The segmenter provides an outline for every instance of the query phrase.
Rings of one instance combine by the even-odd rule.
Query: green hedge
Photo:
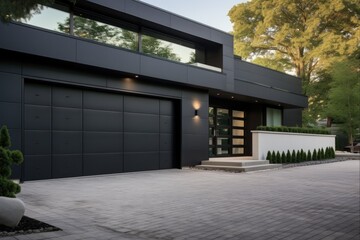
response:
[[[330,133],[328,130],[319,128],[310,128],[292,127],[287,127],[283,126],[275,127],[262,126],[258,126],[256,130],[267,131],[286,132],[299,133],[322,134],[329,135]]]
[[[267,160],[271,161],[269,162],[274,164],[289,163],[298,163],[308,161],[312,161],[330,159],[334,159],[335,157],[335,152],[334,148],[330,147],[325,148],[315,149],[314,149],[312,153],[309,149],[307,152],[302,149],[297,151],[293,150],[290,153],[290,150],[279,152],[281,151],[268,151],[267,153],[266,160]]]

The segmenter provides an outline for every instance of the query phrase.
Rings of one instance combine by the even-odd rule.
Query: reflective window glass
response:
[[[20,22],[50,30],[67,33],[71,32],[70,31],[69,24],[70,20],[70,16],[69,12],[64,11],[53,8],[42,6],[42,8],[39,13],[37,12],[31,12],[31,17],[28,19],[19,19]],[[61,25],[64,24],[64,26]]]
[[[180,62],[185,63],[191,63],[195,61],[195,49],[184,46],[173,42],[167,41],[157,37],[151,36],[144,34],[142,37],[142,52],[146,54],[153,55],[171,60]]]
[[[103,43],[132,50],[137,50],[138,42],[138,34],[134,32],[127,30],[111,25],[83,17],[79,16],[74,16],[74,35],[76,36],[93,40]]]
[[[217,145],[228,145],[229,143],[229,138],[217,138]]]
[[[216,151],[217,155],[222,155],[229,154],[229,149],[226,147],[220,147],[216,148]]]
[[[268,108],[266,110],[266,126],[281,126],[282,124],[282,111],[280,109]]]

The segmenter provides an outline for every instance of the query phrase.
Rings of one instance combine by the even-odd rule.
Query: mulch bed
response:
[[[0,237],[11,236],[19,235],[23,234],[38,233],[43,232],[60,231],[61,229],[34,219],[24,216],[23,217],[18,225],[18,226],[13,228],[2,225],[0,225]]]

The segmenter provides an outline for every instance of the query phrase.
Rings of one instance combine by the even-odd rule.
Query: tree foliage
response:
[[[53,0],[25,0],[27,1],[21,0],[1,0],[0,3],[0,20],[4,22],[7,22],[14,19],[19,19],[21,18],[28,19],[35,13],[39,13],[43,9],[42,5],[51,4],[55,1]]]
[[[11,142],[8,130],[6,126],[2,126],[0,130],[0,196],[9,197],[15,198],[15,194],[19,193],[21,189],[20,186],[9,179],[11,175],[11,164],[21,164],[23,161],[23,156],[21,152],[17,150],[10,150]]]
[[[311,78],[316,71],[327,65],[332,58],[340,55],[349,54],[353,52],[358,48],[360,35],[359,27],[360,23],[359,17],[360,11],[360,7],[359,0],[317,0],[313,1],[307,0],[255,0],[239,4],[235,6],[230,10],[229,15],[234,27],[235,52],[245,58],[250,58],[259,55],[264,55],[275,52],[283,59],[290,62],[296,71],[296,75],[303,79],[305,93],[307,93],[307,88]]]
[[[350,58],[334,64],[331,73],[332,80],[331,84],[331,88],[329,92],[329,100],[327,106],[327,114],[335,120],[342,123],[343,129],[347,134],[348,136],[349,143],[352,144],[356,133],[360,128],[360,59],[358,55],[357,57]]]

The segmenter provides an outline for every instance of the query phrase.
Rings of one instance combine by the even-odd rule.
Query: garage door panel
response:
[[[159,115],[155,115],[136,113],[124,113],[124,130],[125,132],[144,133],[158,133],[159,131]]]
[[[170,101],[160,100],[160,114],[162,115],[173,116],[175,114],[174,111],[174,103]]]
[[[172,133],[174,130],[174,118],[170,116],[160,116],[160,133]]]
[[[60,87],[54,87],[52,91],[52,103],[54,107],[61,107],[78,108],[82,108],[82,91],[77,89],[66,88]]]
[[[106,174],[123,172],[123,155],[121,154],[85,154],[84,157],[84,175]]]
[[[34,130],[50,130],[51,128],[51,107],[49,106],[26,105],[25,105],[25,117],[26,115],[25,124],[25,129]]]
[[[28,156],[26,155],[24,160],[25,176],[24,175],[25,180],[31,180],[48,179],[52,177],[51,172],[51,155],[41,156]]]
[[[66,108],[60,108],[54,107],[53,110],[53,130],[62,130],[77,131],[82,130],[82,110],[80,109]]]
[[[28,104],[42,105],[51,106],[51,87],[46,85],[41,84],[37,84],[31,83],[33,84],[28,84],[25,89],[25,103]]]
[[[52,134],[53,154],[82,154],[82,132],[60,131],[54,131]]]
[[[123,113],[119,112],[115,112],[96,110],[90,110],[86,109],[85,111],[84,109],[84,130],[87,131],[112,131],[119,132],[123,131]]]
[[[124,153],[124,171],[129,172],[135,171],[154,170],[159,169],[159,152],[149,152],[145,153]]]
[[[176,167],[174,154],[173,153],[172,151],[161,151],[160,154],[160,169],[167,169]]]
[[[171,134],[160,134],[160,151],[172,151],[173,149],[173,144],[174,146],[173,139],[173,135]]]
[[[159,151],[159,134],[151,134],[131,133],[124,133],[124,151],[127,152],[146,152]]]
[[[26,130],[25,133],[25,154],[28,155],[46,155],[51,154],[51,132],[49,131],[40,131]]]
[[[142,113],[155,114],[159,114],[159,100],[155,99],[139,97],[131,96],[125,96],[124,99],[124,112]]]
[[[83,138],[84,144],[84,153],[118,153],[123,151],[123,134],[121,133],[117,133],[97,132],[84,132],[84,140]]]
[[[89,109],[109,110],[110,111],[122,111],[123,109],[123,96],[118,94],[112,93],[100,92],[88,91],[84,91],[84,108]]]
[[[71,177],[80,176],[82,175],[82,155],[53,155],[52,160],[52,177],[55,178]]]

